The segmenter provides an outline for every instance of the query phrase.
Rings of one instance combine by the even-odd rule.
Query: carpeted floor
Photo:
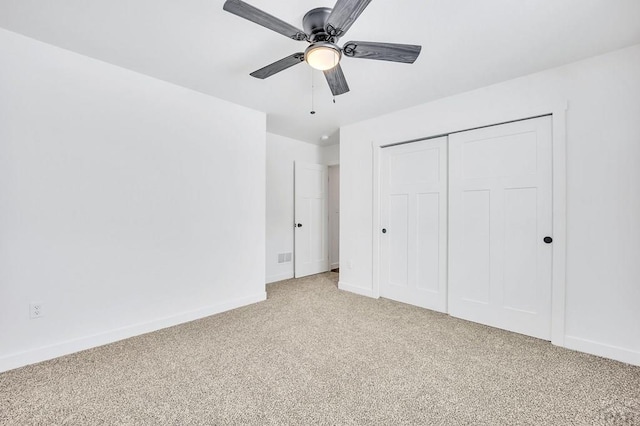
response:
[[[547,342],[479,325],[384,299],[374,300],[337,290],[337,273],[328,273],[297,280],[289,280],[267,286],[268,301],[39,364],[0,374],[0,425],[189,425],[266,424],[489,425],[640,425],[640,368],[555,347]]]

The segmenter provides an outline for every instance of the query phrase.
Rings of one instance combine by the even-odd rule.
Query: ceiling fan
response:
[[[340,66],[340,61],[343,55],[348,57],[381,60],[405,63],[413,63],[417,58],[421,50],[421,46],[415,45],[358,41],[349,41],[340,48],[337,44],[339,38],[343,36],[372,0],[338,0],[333,9],[325,7],[313,9],[306,13],[303,19],[303,31],[263,11],[240,0],[226,0],[222,9],[293,39],[310,43],[304,52],[295,53],[251,73],[253,77],[264,79],[302,62],[306,61],[310,66],[323,72],[334,96],[348,92],[349,88]]]

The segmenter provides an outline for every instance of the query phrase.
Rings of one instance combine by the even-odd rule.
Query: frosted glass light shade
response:
[[[305,53],[305,59],[308,64],[315,69],[323,71],[333,68],[339,63],[341,55],[340,50],[336,47],[328,43],[317,43],[308,47]]]

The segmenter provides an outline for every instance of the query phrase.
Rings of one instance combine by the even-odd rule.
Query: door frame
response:
[[[379,230],[381,226],[380,216],[381,200],[380,194],[381,186],[381,149],[386,147],[440,137],[460,132],[545,116],[552,116],[552,222],[553,236],[551,310],[551,343],[558,346],[565,346],[566,260],[566,238],[567,234],[566,217],[567,202],[566,197],[566,116],[568,108],[568,101],[531,108],[519,109],[506,107],[501,111],[497,111],[477,121],[472,117],[462,121],[463,125],[458,125],[446,132],[409,140],[392,142],[372,140],[373,162],[373,204],[372,239],[373,243],[372,262],[372,297],[380,298],[380,235]]]
[[[334,165],[328,165],[328,176],[329,182],[327,187],[328,203],[328,227],[329,235],[328,239],[329,261],[329,269],[330,271],[339,267],[339,209],[340,211],[339,202],[339,184],[338,187],[338,195],[337,199],[338,205],[338,219],[337,217],[338,225],[338,237],[337,241],[334,241],[333,232],[336,219],[332,211],[331,207],[333,207],[331,201],[334,194],[332,190],[331,179],[332,174],[331,171],[337,169],[338,185],[340,180],[340,167],[339,163]],[[333,248],[334,242],[337,246],[338,255],[337,264],[332,263],[332,254],[334,254]]]

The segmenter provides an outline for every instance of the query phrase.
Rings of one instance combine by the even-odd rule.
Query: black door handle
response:
[[[303,224],[299,223],[297,225],[298,229],[300,227],[302,227],[302,225]]]
[[[382,233],[386,233],[387,232],[386,228],[383,228],[382,231]]]
[[[553,237],[547,236],[543,238],[543,241],[548,244],[552,243],[553,239],[551,238]]]

